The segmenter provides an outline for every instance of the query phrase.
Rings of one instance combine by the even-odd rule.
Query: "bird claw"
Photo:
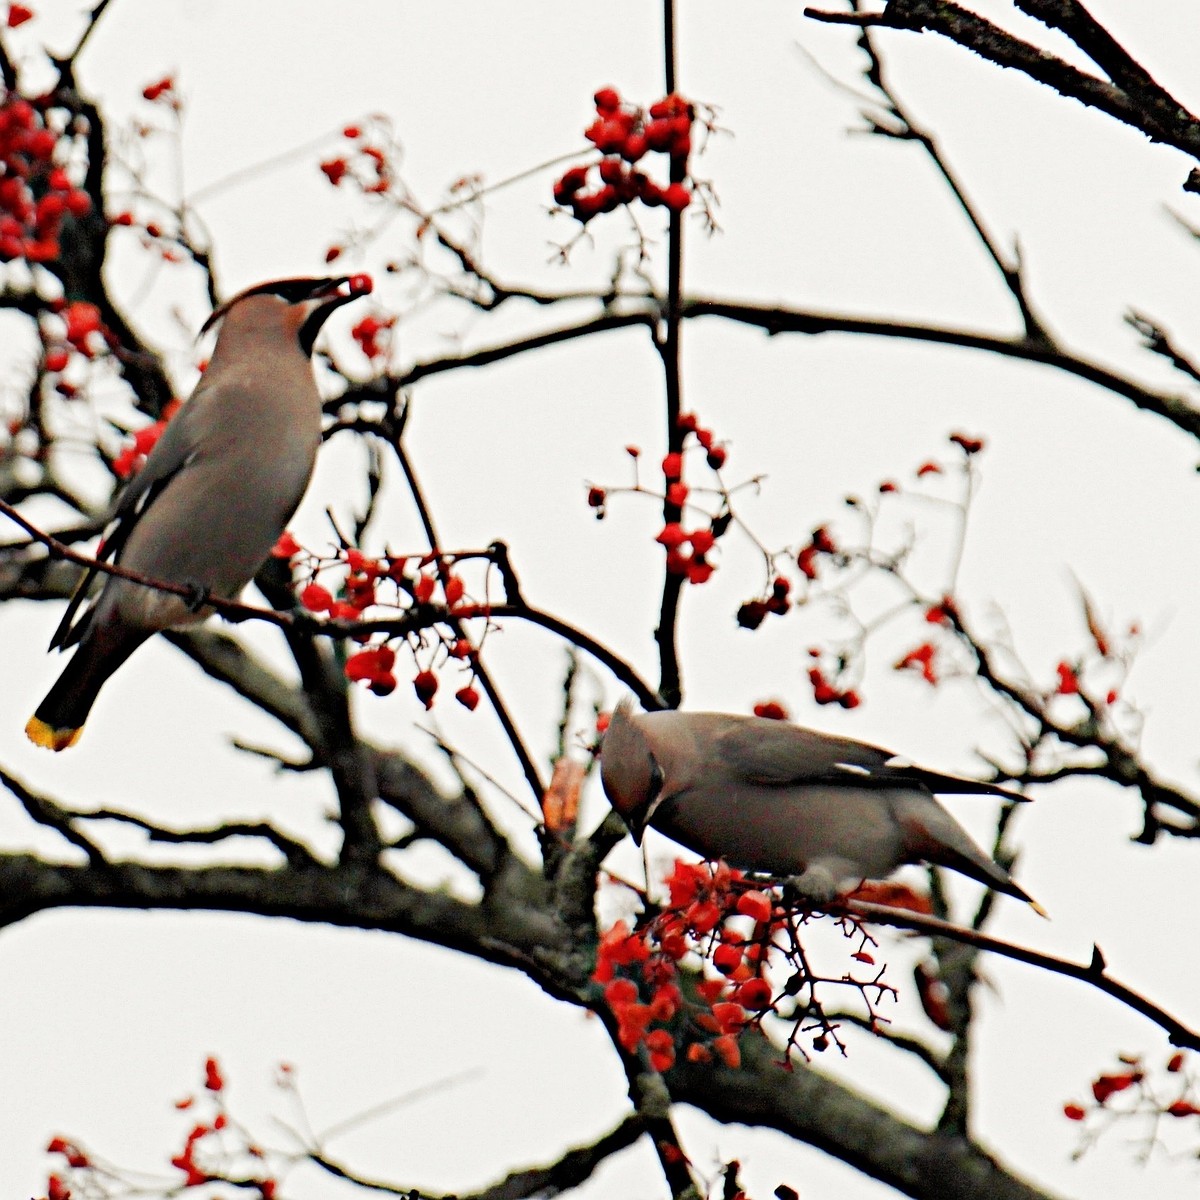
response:
[[[192,613],[198,613],[208,602],[210,598],[210,591],[205,585],[197,581],[187,581],[183,584],[187,591],[182,598],[188,611]]]
[[[810,867],[800,875],[788,877],[785,886],[795,891],[807,906],[818,908],[826,908],[835,900],[839,893],[836,881],[828,870],[820,867]]]

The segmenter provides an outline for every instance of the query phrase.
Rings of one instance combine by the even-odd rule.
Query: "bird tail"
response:
[[[1000,893],[1008,895],[1027,904],[1041,917],[1049,919],[1049,915],[1044,908],[1013,880],[1006,870],[982,854],[971,854],[947,847],[937,856],[936,861],[982,883]]]
[[[146,637],[147,633],[127,629],[122,631],[92,627],[82,639],[76,651],[25,727],[26,734],[33,743],[57,752],[71,747],[78,741],[87,717],[104,683],[123,664]]]

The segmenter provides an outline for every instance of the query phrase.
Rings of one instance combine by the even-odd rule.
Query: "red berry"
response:
[[[349,168],[345,160],[341,157],[320,162],[320,169],[327,177],[332,186],[338,186],[347,173]]]
[[[280,536],[271,552],[271,556],[285,559],[289,559],[300,551],[301,547],[292,534],[286,530]]]
[[[618,154],[623,147],[627,131],[625,124],[617,119],[603,118],[594,122],[585,132],[585,136],[604,154]]]
[[[18,3],[13,3],[10,6],[7,18],[7,24],[9,28],[16,28],[34,18],[35,13],[27,7]]]
[[[674,482],[667,487],[665,497],[668,504],[678,507],[682,507],[686,501],[690,489],[684,484],[680,482]]]
[[[590,507],[600,509],[605,505],[606,493],[604,489],[596,486],[589,487],[587,502]]]
[[[664,476],[667,480],[677,480],[681,478],[682,468],[682,455],[677,452],[673,452],[666,455],[662,461],[662,468]]]
[[[982,438],[968,436],[959,432],[949,435],[949,442],[958,445],[965,455],[971,456],[983,450],[985,444]]]
[[[678,181],[669,185],[664,192],[664,203],[669,210],[675,213],[680,213],[691,204],[691,194],[683,184]]]
[[[649,149],[660,152],[669,149],[673,136],[670,121],[663,119],[653,119],[644,126],[644,133]]]
[[[621,183],[626,177],[626,169],[623,162],[620,158],[606,157],[599,163],[599,175],[603,182],[613,185]]]
[[[772,905],[770,898],[762,891],[755,890],[743,893],[738,899],[737,906],[738,913],[752,918],[759,923],[765,923],[771,919]]]
[[[435,694],[438,688],[438,680],[432,671],[427,669],[419,672],[413,679],[413,687],[418,699],[423,703],[427,710],[432,708]]]
[[[92,209],[91,197],[85,192],[80,190],[73,190],[68,193],[66,203],[67,209],[73,217],[80,218],[87,215]]]
[[[665,524],[654,540],[669,550],[677,548],[688,540],[688,536],[677,522],[672,522]]]
[[[314,582],[309,584],[300,592],[299,599],[303,607],[313,612],[325,612],[331,610],[333,603],[333,598],[330,592],[324,587]]]
[[[432,597],[436,584],[434,576],[423,574],[418,577],[413,586],[413,595],[416,602],[423,604],[428,603]]]
[[[715,538],[711,529],[699,529],[694,531],[689,535],[694,554],[699,555],[704,555],[714,546]]]
[[[627,136],[620,150],[621,157],[631,163],[637,161],[647,153],[648,143],[645,133],[635,132]]]
[[[609,85],[598,90],[594,96],[595,107],[600,114],[607,115],[618,109],[621,104],[621,97],[617,90]]]
[[[741,946],[724,943],[717,947],[712,956],[712,962],[717,971],[727,976],[732,974],[741,964],[744,957],[744,952]]]
[[[142,94],[145,99],[151,101],[159,100],[162,96],[174,89],[174,77],[168,76],[144,88]]]
[[[472,686],[468,685],[455,692],[455,699],[469,711],[474,711],[478,704],[480,699],[479,692]]]
[[[720,446],[714,446],[708,453],[706,457],[707,462],[710,468],[714,470],[720,470],[725,464],[727,457],[727,452],[725,448]]]
[[[224,1082],[216,1059],[210,1056],[205,1062],[205,1086],[209,1091],[220,1092],[224,1086]]]
[[[47,352],[45,356],[45,369],[50,372],[60,372],[65,369],[68,364],[69,358],[68,352],[60,347]]]

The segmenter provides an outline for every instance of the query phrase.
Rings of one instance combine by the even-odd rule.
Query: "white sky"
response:
[[[333,1145],[362,1171],[431,1190],[470,1189],[606,1131],[624,1112],[624,1081],[598,1027],[518,977],[398,938],[243,918],[94,912],[42,914],[0,936],[1,1181],[17,1197],[44,1187],[46,1138],[63,1131],[124,1166],[158,1170],[186,1127],[169,1102],[196,1087],[205,1055],[220,1055],[236,1109],[269,1138],[274,1063],[295,1061],[317,1126],[448,1075],[482,1073]],[[1161,775],[1194,790],[1199,554],[1194,529],[1196,443],[1123,401],[1046,370],[958,351],[843,338],[774,338],[706,321],[685,328],[685,402],[731,442],[730,475],[767,474],[763,497],[742,507],[767,543],[796,542],[858,492],[940,453],[951,429],[984,433],[989,442],[959,593],[974,615],[1002,608],[1030,667],[1050,684],[1054,664],[1085,644],[1071,572],[1083,580],[1114,627],[1139,619],[1151,634],[1127,692],[1146,711],[1145,757]],[[593,89],[608,82],[645,103],[662,95],[657,6],[614,0],[595,11],[551,2],[355,3],[114,0],[78,71],[114,122],[146,112],[141,87],[174,72],[189,102],[182,154],[189,191],[330,131],[327,147],[201,204],[227,291],[268,277],[321,272],[324,247],[364,212],[316,171],[345,123],[384,112],[405,147],[404,176],[431,205],[451,180],[478,171],[493,181],[581,146]],[[721,194],[721,237],[688,228],[688,292],[1016,332],[1016,314],[1001,284],[917,147],[845,134],[856,109],[807,63],[800,46],[840,77],[857,83],[851,33],[805,22],[798,4],[681,4],[681,90],[718,105],[728,130],[697,166]],[[623,481],[631,441],[655,464],[662,451],[661,382],[645,334],[637,331],[419,385],[410,441],[448,546],[508,540],[529,599],[593,631],[652,677],[658,560],[655,507],[627,497],[598,525],[583,504],[583,480]],[[1200,225],[1200,200],[1179,190],[1190,165],[1179,155],[931,37],[883,36],[899,95],[939,137],[998,238],[1020,238],[1034,303],[1070,346],[1154,383],[1182,390],[1182,380],[1140,350],[1121,314],[1137,306],[1192,346],[1197,245],[1165,215],[1168,205]],[[285,776],[227,749],[232,733],[288,751],[292,739],[199,676],[165,645],[148,647],[110,683],[78,749],[52,758],[26,744],[20,727],[59,666],[41,652],[57,617],[44,606],[6,606],[0,619],[8,685],[0,693],[0,763],[35,787],[74,805],[118,806],[183,826],[258,813],[323,839],[324,779]],[[1044,791],[1018,822],[1019,878],[1054,915],[1049,925],[1002,901],[994,932],[1082,959],[1097,940],[1116,975],[1197,1026],[1200,979],[1193,957],[1197,846],[1130,847],[1140,806],[1108,783],[1077,781]],[[1121,1051],[1168,1056],[1158,1031],[1099,994],[997,961],[976,1040],[977,1130],[1008,1165],[1064,1196],[1193,1195],[1195,1166],[1160,1155],[1143,1171],[1119,1132],[1077,1165],[1061,1108]],[[814,626],[796,613],[750,636],[733,628],[732,611],[759,583],[752,553],[729,547],[712,583],[684,597],[687,705],[744,712],[755,699],[778,694],[802,722],[884,743],[934,767],[971,770],[974,748],[1002,748],[1001,730],[966,689],[929,690],[887,668],[923,631],[899,630],[872,648],[866,705],[853,714],[814,708],[803,673]],[[624,232],[618,216],[564,268],[547,265],[549,239],[568,237],[568,222],[547,217],[551,171],[496,196],[484,244],[501,278],[563,288],[599,283]],[[869,1198],[892,1193],[811,1150],[683,1113],[684,1145],[701,1166],[738,1156],[756,1198],[784,1180],[809,1197]],[[1089,5],[1185,104],[1198,105],[1194,6],[1160,0],[1151,25],[1135,0]],[[493,666],[540,755],[550,752],[564,656],[545,636],[516,629],[494,640]],[[199,285],[185,271],[156,278],[132,249],[115,261],[112,287],[176,356],[183,388],[193,351],[168,310],[178,303],[190,332],[204,319]],[[934,1116],[940,1096],[918,1066],[858,1042],[849,1061],[820,1064],[918,1120]],[[401,330],[403,363],[444,353],[453,335],[482,346],[558,318],[520,310],[491,322],[442,306]],[[326,503],[351,511],[358,458],[338,446],[326,450],[296,531],[319,541]],[[446,734],[516,789],[520,776],[482,709],[472,717],[445,703],[436,710]],[[653,1200],[666,1192],[644,1146],[607,1166],[581,1195]],[[364,697],[358,711],[370,735],[429,754],[405,685],[388,701]],[[79,3],[51,0],[8,43],[18,52],[69,45]],[[62,852],[0,796],[3,844]],[[376,536],[417,548],[418,530],[397,488]],[[399,226],[360,262],[371,271],[404,252]],[[964,797],[954,812],[983,839],[991,812]],[[343,1194],[325,1178],[296,1177],[296,1200]],[[410,868],[422,878],[445,879],[448,867],[430,853]],[[360,368],[340,316],[331,343]],[[908,997],[897,1019],[928,1030]],[[896,983],[907,984],[908,952],[894,951]],[[271,633],[247,635],[282,662]],[[112,845],[141,852],[124,832]]]

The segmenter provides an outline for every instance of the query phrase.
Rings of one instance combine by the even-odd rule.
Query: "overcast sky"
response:
[[[221,1056],[235,1108],[269,1141],[284,1102],[270,1085],[277,1061],[295,1062],[317,1127],[443,1077],[478,1073],[334,1143],[361,1171],[430,1190],[469,1189],[605,1132],[625,1111],[624,1081],[599,1027],[519,977],[395,937],[233,917],[93,912],[42,914],[0,935],[0,1079],[5,1093],[0,1178],[15,1197],[44,1187],[47,1137],[66,1132],[120,1165],[159,1171],[186,1126],[170,1102],[197,1087],[205,1055]],[[992,629],[1002,613],[1027,664],[1049,688],[1056,663],[1085,645],[1074,574],[1115,629],[1140,621],[1148,636],[1126,693],[1146,714],[1142,751],[1162,776],[1198,793],[1195,680],[1200,673],[1195,441],[1118,399],[1053,371],[971,353],[837,336],[772,338],[705,320],[684,329],[685,403],[730,442],[730,477],[768,477],[741,509],[767,544],[793,543],[886,477],[905,481],[959,428],[988,438],[960,581],[959,598]],[[340,128],[383,113],[403,147],[403,177],[430,206],[464,174],[495,181],[582,147],[593,90],[606,83],[645,103],[663,93],[657,6],[616,0],[592,10],[553,2],[357,3],[114,0],[78,69],[118,129],[150,114],[140,89],[170,72],[186,98],[181,179],[212,235],[225,293],[266,278],[322,272],[325,248],[371,214],[316,169],[341,146]],[[859,87],[852,32],[806,22],[798,4],[681,4],[680,90],[719,107],[724,129],[697,166],[721,197],[718,237],[688,224],[688,292],[1018,333],[1010,296],[918,147],[855,135],[857,105],[814,66]],[[656,464],[663,451],[661,381],[652,347],[638,330],[418,385],[409,441],[448,547],[508,540],[529,599],[591,630],[653,679],[659,512],[646,498],[622,497],[602,524],[586,509],[584,484],[627,481],[629,442]],[[1135,306],[1200,350],[1193,284],[1200,251],[1166,209],[1200,226],[1200,200],[1180,190],[1191,165],[1180,155],[931,37],[882,34],[896,89],[944,147],[998,239],[1019,239],[1033,299],[1051,327],[1075,349],[1157,386],[1184,387],[1121,320]],[[27,745],[20,728],[60,665],[42,653],[58,615],[46,606],[3,607],[0,763],[35,787],[78,807],[116,806],[184,826],[262,814],[328,844],[325,778],[287,775],[227,748],[233,734],[287,752],[290,737],[198,674],[166,645],[149,645],[109,685],[78,749],[54,758]],[[1131,847],[1141,806],[1111,784],[1079,779],[1042,791],[1015,824],[1020,880],[1053,914],[1049,924],[1001,900],[994,932],[1079,960],[1101,944],[1113,973],[1196,1027],[1200,976],[1194,959],[1200,846]],[[1169,1054],[1157,1030],[1101,995],[1008,962],[993,962],[976,1044],[977,1129],[1010,1167],[1064,1196],[1193,1195],[1196,1167],[1158,1154],[1143,1171],[1121,1131],[1073,1165],[1076,1129],[1060,1113],[1119,1052]],[[819,621],[797,613],[748,636],[731,616],[760,583],[752,547],[728,545],[712,582],[685,595],[683,648],[688,707],[744,711],[766,695],[785,699],[800,722],[886,744],[934,768],[980,770],[975,751],[1004,752],[1004,728],[968,684],[933,690],[889,667],[921,631],[900,627],[873,646],[861,709],[816,709],[804,673]],[[572,225],[549,215],[550,168],[489,202],[484,250],[501,279],[563,289],[602,285],[629,229],[614,215],[562,265],[550,261]],[[810,1149],[684,1113],[684,1146],[703,1169],[737,1156],[756,1199],[785,1180],[807,1199],[861,1200],[891,1193]],[[115,292],[169,353],[182,391],[194,381],[192,335],[207,314],[196,276],[151,268],[131,236],[109,276]],[[1164,1],[1097,0],[1089,6],[1186,105],[1200,106],[1194,5]],[[550,754],[565,656],[546,636],[518,629],[493,639],[492,662],[540,755]],[[443,303],[399,330],[398,365],[497,341],[561,319],[524,308],[489,321]],[[914,1119],[933,1119],[941,1096],[921,1067],[858,1041],[849,1060],[820,1064]],[[327,539],[326,504],[348,514],[362,494],[356,450],[329,446],[295,527],[303,541]],[[472,717],[446,703],[434,712],[447,735],[514,791],[521,775],[482,709]],[[428,723],[403,684],[392,699],[360,698],[362,728],[437,765],[416,725]],[[651,1155],[641,1146],[605,1167],[580,1195],[641,1200],[666,1195]],[[80,4],[44,0],[37,20],[5,36],[16,54],[70,45]],[[409,298],[381,269],[412,249],[400,220],[350,266],[375,272],[384,310]],[[419,529],[399,487],[389,492],[377,539],[419,549]],[[64,853],[0,795],[4,845]],[[170,195],[178,180],[164,139],[146,147],[151,183]],[[359,306],[330,322],[330,345],[351,370],[367,371],[346,332]],[[935,588],[946,530],[930,517],[923,583]],[[981,800],[958,799],[953,811],[983,840],[993,813]],[[415,878],[451,881],[451,866],[427,852],[405,865]],[[232,185],[213,188],[233,173],[310,143],[310,151]],[[343,1195],[326,1178],[296,1177],[296,1200]],[[283,664],[270,630],[245,634]],[[146,852],[129,832],[111,831],[115,849]],[[661,228],[649,219],[658,277],[664,260]],[[897,1019],[927,1031],[910,996]],[[908,949],[895,949],[896,982],[907,982]],[[514,825],[514,809],[496,794],[488,802]],[[608,702],[620,690],[596,674]]]

